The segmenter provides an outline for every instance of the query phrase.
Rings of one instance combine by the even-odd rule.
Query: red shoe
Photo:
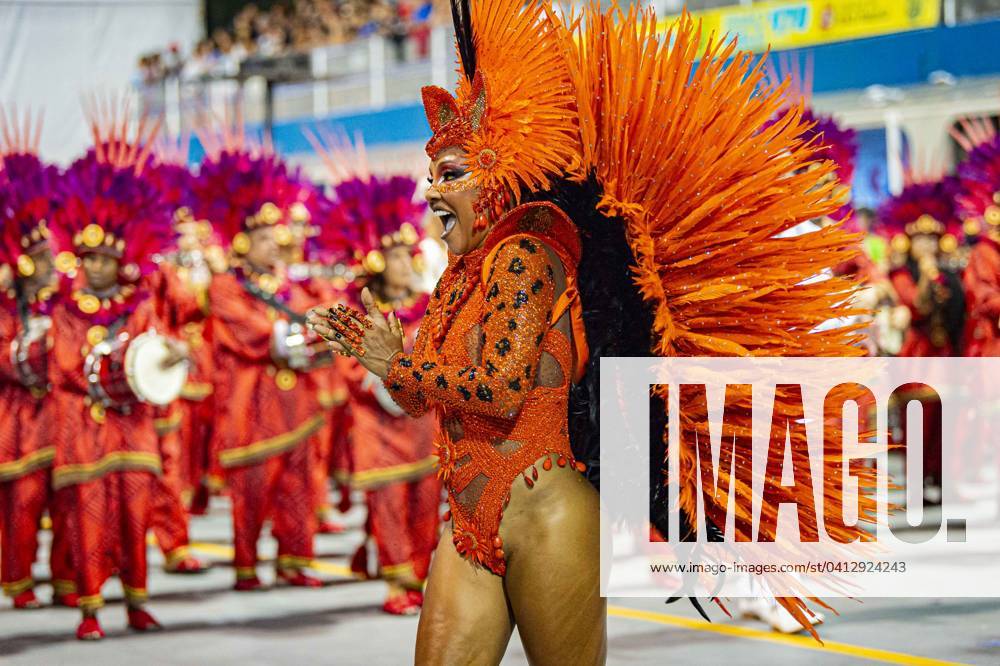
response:
[[[419,609],[423,607],[424,597],[422,591],[416,590],[407,590],[407,596],[410,603],[412,605]]]
[[[210,498],[210,491],[206,484],[199,484],[192,498],[189,510],[190,515],[204,516],[208,513]]]
[[[419,614],[420,606],[415,604],[411,601],[409,592],[404,592],[393,595],[386,599],[382,608],[383,612],[394,615],[405,616]]]
[[[152,615],[143,609],[139,608],[131,608],[127,610],[128,625],[131,629],[142,632],[151,631],[157,631],[163,628]]]
[[[331,520],[320,520],[317,531],[320,534],[340,534],[346,532],[346,527],[344,524]]]
[[[165,572],[169,574],[199,574],[204,573],[208,570],[209,566],[197,558],[189,556],[184,558],[171,567],[164,567]]]
[[[38,600],[33,590],[27,590],[15,596],[13,600],[14,608],[21,610],[37,609],[42,607],[42,605]]]
[[[234,590],[242,592],[246,592],[257,591],[263,589],[263,586],[260,580],[256,575],[251,578],[237,579],[237,580],[234,586]]]
[[[96,641],[104,638],[105,634],[96,617],[88,617],[83,619],[77,629],[76,634],[77,639],[83,641]]]
[[[79,604],[79,594],[74,592],[61,595],[55,595],[53,598],[53,605],[68,608],[78,608]]]
[[[323,585],[321,580],[305,573],[301,570],[278,570],[277,575],[278,579],[286,584],[296,587],[319,588]]]

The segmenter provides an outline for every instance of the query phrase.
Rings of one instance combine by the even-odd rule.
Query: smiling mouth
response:
[[[457,217],[449,211],[445,210],[435,210],[434,215],[439,218],[444,227],[441,236],[442,239],[449,235],[452,230],[457,226]]]

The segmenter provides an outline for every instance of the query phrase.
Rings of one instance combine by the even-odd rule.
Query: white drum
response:
[[[139,401],[155,405],[168,405],[179,397],[187,380],[189,369],[187,360],[168,367],[162,365],[171,353],[165,337],[151,331],[139,335],[131,341],[125,353],[124,362],[127,383]]]

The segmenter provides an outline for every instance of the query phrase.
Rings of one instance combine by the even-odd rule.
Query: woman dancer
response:
[[[441,418],[440,473],[450,496],[450,524],[435,553],[416,645],[417,663],[498,663],[515,624],[532,663],[601,663],[606,652],[605,603],[598,593],[598,498],[578,469],[595,481],[597,360],[602,355],[857,355],[851,328],[813,331],[823,321],[846,314],[850,281],[841,277],[811,284],[805,279],[850,257],[849,236],[834,227],[791,238],[775,238],[784,230],[839,208],[827,161],[809,170],[815,148],[795,139],[805,129],[795,109],[766,131],[757,130],[782,104],[780,91],[757,90],[763,75],[748,56],[711,40],[698,68],[699,34],[688,17],[663,39],[652,13],[601,11],[595,2],[579,17],[557,18],[547,4],[515,0],[479,0],[452,4],[463,71],[456,99],[440,88],[424,89],[424,102],[432,130],[429,204],[443,222],[450,263],[434,292],[412,354],[403,353],[397,319],[383,317],[365,292],[366,315],[343,307],[313,312],[313,328],[382,378],[396,402],[414,416],[434,408]],[[804,626],[809,625],[800,599],[780,600]],[[661,460],[654,455],[654,490],[662,486]],[[693,478],[695,461],[682,458],[682,477]],[[705,516],[716,521],[726,508],[708,505]],[[684,485],[680,501],[694,501],[695,488]]]

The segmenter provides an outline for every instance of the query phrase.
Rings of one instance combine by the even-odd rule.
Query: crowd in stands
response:
[[[342,44],[380,34],[390,43],[395,60],[402,62],[411,57],[420,59],[428,57],[430,30],[441,15],[447,18],[446,4],[438,0],[291,0],[263,9],[248,3],[234,18],[230,26],[217,28],[186,53],[180,45],[172,44],[167,49],[144,55],[139,62],[140,77],[144,83],[151,84],[170,76],[193,80],[236,75],[243,60],[255,56],[271,56],[308,51],[317,47]]]

